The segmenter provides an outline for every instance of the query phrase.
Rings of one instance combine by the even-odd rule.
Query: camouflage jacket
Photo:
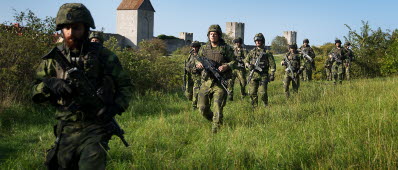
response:
[[[195,57],[199,56],[198,55],[197,53],[194,53],[190,54],[185,62],[185,70],[189,72],[189,73],[198,74],[200,73],[196,67],[195,62],[196,64],[197,60]]]
[[[122,67],[117,56],[112,52],[101,45],[97,43],[84,43],[82,52],[77,51],[73,52],[64,45],[58,47],[70,63],[84,72],[84,74],[88,79],[91,85],[98,89],[104,85],[107,82],[111,81],[112,85],[112,93],[113,103],[118,105],[123,111],[127,109],[132,95],[132,85],[129,77]],[[80,94],[73,96],[70,98],[52,98],[42,81],[45,78],[50,78],[52,77],[60,79],[69,80],[68,73],[64,71],[54,59],[44,59],[41,63],[36,74],[36,81],[33,87],[33,100],[36,95],[45,96],[45,100],[35,102],[43,102],[48,100],[57,106],[56,118],[59,120],[76,121],[81,121],[85,120],[90,121],[96,118],[95,113],[89,113],[93,110],[98,110],[98,108],[85,108],[89,105],[99,105],[99,103],[89,103],[93,101],[86,101],[87,105],[82,104],[80,109],[77,112],[73,113],[65,108],[72,103],[77,96],[81,97],[85,95]]]
[[[335,58],[331,58],[333,59],[333,63],[340,64],[348,57],[346,56],[347,54],[346,50],[343,47],[339,48],[335,47],[328,53],[331,55],[333,54],[337,57]]]
[[[345,48],[347,59],[346,57],[346,62],[350,62],[355,60],[355,58],[354,54],[352,50],[348,48]]]
[[[308,46],[304,46],[304,45],[300,47],[300,50],[303,56],[303,53],[305,53],[309,55],[310,57],[314,59],[315,57],[315,53],[311,47],[312,46],[306,45]],[[307,63],[310,62],[309,60],[304,57],[303,57],[305,62]]]
[[[293,72],[297,72],[298,70],[302,70],[304,67],[304,62],[301,61],[304,60],[299,53],[291,53],[289,52],[285,55],[284,60],[287,59],[290,63],[292,67],[293,71]],[[286,68],[287,66],[286,62],[285,64],[283,64]]]
[[[234,54],[236,62],[236,68],[243,68],[244,70],[244,60],[248,53],[247,49],[242,47],[241,48],[235,47],[234,50]]]
[[[223,41],[221,41],[217,47],[212,47],[210,42],[209,42],[200,48],[198,55],[201,56],[208,58],[216,63],[221,66],[222,65],[226,65],[230,68],[228,70],[223,72],[222,74],[225,78],[229,78],[232,74],[232,70],[234,67],[235,61],[233,48],[227,44]],[[201,71],[202,78],[202,82],[205,82],[208,86],[212,86],[214,82],[212,76],[210,76],[208,72],[204,70]],[[196,65],[200,62],[196,61]],[[206,83],[206,81],[211,81],[209,82]]]
[[[270,74],[274,74],[276,70],[276,67],[275,60],[272,53],[263,48],[256,47],[250,51],[244,61],[245,65],[254,65],[258,57],[261,57],[259,65],[263,70],[262,72],[255,71],[253,74],[253,79],[257,79],[264,76],[268,76],[268,72],[271,71],[272,73]],[[262,54],[261,56],[259,55]]]

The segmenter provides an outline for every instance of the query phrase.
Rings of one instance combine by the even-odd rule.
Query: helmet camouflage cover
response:
[[[220,35],[218,36],[222,36],[222,32],[221,27],[217,24],[213,25],[211,25],[208,30],[208,34],[209,36],[210,32],[216,32]]]
[[[83,23],[87,26],[92,28],[95,29],[95,24],[90,12],[83,4],[79,3],[66,3],[61,6],[57,14],[56,21],[56,29],[57,31],[62,29],[62,25],[76,23]]]
[[[96,38],[100,40],[102,43],[104,39],[103,38],[103,33],[99,31],[92,31],[89,36],[90,41],[92,38]]]
[[[344,45],[347,46],[351,46],[351,43],[347,41],[347,43],[346,41]]]
[[[341,44],[342,43],[341,40],[337,39],[335,40],[335,44],[340,43]]]
[[[305,39],[304,38],[303,43],[309,43],[309,39]]]
[[[191,47],[199,47],[200,49],[201,45],[199,41],[195,41],[191,43]]]
[[[256,41],[260,41],[265,42],[265,39],[263,34],[261,33],[257,33],[254,38],[254,43]]]
[[[294,44],[289,45],[289,48],[293,49],[297,49],[297,44],[294,43]]]
[[[243,41],[241,37],[235,39],[234,38],[233,43],[238,43],[242,44]]]

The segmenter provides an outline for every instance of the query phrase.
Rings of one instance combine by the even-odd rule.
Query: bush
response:
[[[288,51],[288,43],[285,37],[281,36],[277,36],[272,40],[271,47],[271,51],[276,54],[280,54],[287,53]]]

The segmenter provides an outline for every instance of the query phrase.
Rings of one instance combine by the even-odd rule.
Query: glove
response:
[[[274,78],[274,74],[270,74],[269,80],[272,81],[274,81],[275,77]]]
[[[119,105],[115,104],[111,104],[113,105],[109,105],[100,110],[97,115],[99,121],[102,122],[107,123],[105,122],[110,122],[112,119],[117,113],[119,115],[124,111]]]
[[[52,77],[53,78],[47,78],[43,79],[43,82],[45,85],[49,90],[49,91],[57,97],[66,97],[71,95],[72,94],[72,90],[66,82],[62,79],[60,79]]]

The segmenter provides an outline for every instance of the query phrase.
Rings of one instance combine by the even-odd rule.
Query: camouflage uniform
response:
[[[344,66],[343,62],[346,58],[346,50],[342,47],[336,48],[338,47],[334,47],[330,52],[329,54],[331,55],[333,54],[338,58],[332,58],[333,65],[332,66],[332,70],[334,82],[334,84],[336,84],[338,80],[340,84],[342,83],[344,70],[345,69]],[[341,45],[341,41],[337,39],[335,44],[340,43]]]
[[[192,101],[192,105],[193,109],[196,109],[197,107],[198,95],[201,83],[201,79],[200,70],[197,69],[195,65],[195,64],[197,61],[195,57],[199,56],[198,55],[197,53],[193,52],[189,55],[189,56],[185,63],[185,70],[186,70],[188,74],[187,75],[188,79],[186,85],[186,91],[185,93],[188,99]],[[198,42],[193,42],[191,46],[193,46],[191,47],[198,46],[200,49],[200,43]]]
[[[247,51],[245,48],[241,47],[235,47],[234,49],[234,53],[236,64],[235,69],[233,69],[233,74],[229,84],[229,89],[231,93],[230,92],[229,99],[232,100],[233,100],[233,93],[235,81],[236,78],[238,78],[239,83],[242,96],[246,96],[245,88],[246,86],[246,70],[244,65],[244,61],[246,54],[247,56]]]
[[[347,53],[346,54],[347,57],[345,61],[344,59],[345,65],[345,78],[346,80],[350,80],[350,72],[351,62],[354,61],[355,57],[353,52],[349,47],[351,44],[348,42],[346,42],[344,46],[345,46],[345,49]]]
[[[332,69],[331,71],[333,63],[331,57],[330,59],[329,55],[325,61],[325,63],[324,67],[325,65],[326,76],[326,80],[328,81],[332,81]]]
[[[290,83],[291,82],[292,84],[293,92],[297,93],[300,85],[300,81],[299,76],[300,73],[304,68],[301,55],[296,51],[295,53],[288,52],[285,56],[285,60],[286,59],[290,62],[292,69],[293,79],[290,75],[287,69],[285,70],[284,81],[283,80],[284,86],[284,91],[286,96],[289,97],[290,95],[289,89]],[[286,62],[284,61],[282,61],[282,66],[283,64],[286,68],[288,67]],[[290,48],[292,48],[292,47],[297,49],[297,46],[291,45]]]
[[[262,100],[264,105],[267,106],[268,104],[268,100],[267,87],[270,80],[270,76],[274,76],[276,70],[276,66],[274,58],[272,54],[265,49],[263,44],[263,46],[252,49],[248,54],[244,61],[246,66],[249,66],[249,72],[252,71],[250,67],[254,65],[258,57],[262,57],[260,59],[259,65],[262,70],[261,72],[257,70],[254,71],[251,79],[248,83],[248,93],[251,99],[251,103],[253,107],[258,107],[258,96]],[[260,33],[255,35],[255,42],[258,36],[260,40],[264,42],[264,36]],[[272,73],[269,75],[269,71]]]
[[[212,129],[213,133],[216,133],[222,123],[223,117],[223,108],[226,103],[227,91],[213,78],[211,74],[204,69],[201,73],[201,84],[199,92],[198,103],[198,107],[201,113],[204,117],[212,122]],[[229,69],[223,73],[224,77],[228,74],[232,74],[231,69],[233,68],[234,62],[233,56],[234,56],[232,47],[226,44],[221,37],[222,33],[219,25],[211,25],[209,29],[208,36],[210,32],[217,32],[220,38],[217,47],[212,47],[211,43],[209,42],[200,48],[199,55],[210,59],[220,65],[226,64],[229,68]],[[213,107],[214,113],[210,109],[211,105],[210,102],[213,101]]]
[[[66,89],[72,89],[71,95],[56,95],[49,86],[49,80],[55,80],[58,82],[66,82],[70,81],[68,72],[64,71],[59,62],[52,58],[53,55],[43,59],[37,72],[36,81],[33,87],[33,94],[32,98],[34,102],[39,103],[48,101],[57,107],[55,115],[58,122],[54,129],[55,135],[57,138],[55,145],[48,151],[46,163],[49,169],[105,169],[106,163],[106,150],[110,149],[107,144],[114,132],[112,124],[109,119],[104,120],[98,115],[99,111],[106,105],[106,109],[101,116],[120,114],[126,110],[129,105],[132,93],[132,87],[130,78],[123,69],[116,55],[98,43],[89,43],[87,35],[85,43],[82,46],[82,50],[72,50],[67,47],[65,43],[57,47],[69,62],[75,67],[83,71],[93,88],[98,89],[100,96],[107,97],[108,102],[100,102],[91,100],[91,96],[80,91],[83,87],[76,85],[62,86]],[[72,3],[62,5],[56,18],[57,30],[62,29],[63,24],[69,24],[77,22],[81,22],[93,28],[95,28],[91,15],[87,8],[81,4]],[[78,84],[82,82],[75,82]]]
[[[306,52],[313,60],[311,61],[307,59],[304,56],[304,70],[302,74],[301,73],[302,79],[302,80],[307,81],[311,81],[312,79],[312,71],[317,69],[315,67],[315,62],[314,57],[315,59],[315,53],[311,47],[309,46],[311,45],[304,46],[304,45],[300,47],[300,51],[302,52]],[[306,39],[303,41],[309,43],[308,39]]]

